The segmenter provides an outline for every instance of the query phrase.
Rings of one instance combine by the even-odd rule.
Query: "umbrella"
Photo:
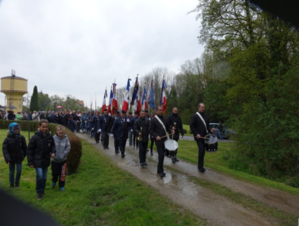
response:
[[[57,106],[58,109],[61,109],[63,107],[61,106]]]

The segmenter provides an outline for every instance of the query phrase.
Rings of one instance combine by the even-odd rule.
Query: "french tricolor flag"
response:
[[[111,112],[112,108],[111,110],[112,105],[113,95],[112,87],[111,86],[110,98],[109,99],[108,112],[111,113]]]
[[[131,79],[128,79],[127,84],[126,91],[124,97],[123,105],[122,106],[122,110],[126,111],[126,112],[128,111],[129,101],[129,93],[130,83]]]
[[[108,95],[107,94],[107,89],[105,89],[105,91],[102,104],[102,114],[103,114],[106,107],[106,99]]]

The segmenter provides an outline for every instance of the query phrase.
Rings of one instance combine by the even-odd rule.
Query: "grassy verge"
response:
[[[239,171],[234,170],[229,168],[228,162],[227,160],[232,153],[232,148],[231,148],[234,143],[218,143],[219,147],[217,152],[213,153],[206,153],[205,158],[205,165],[222,173],[232,176],[236,179],[254,183],[258,185],[275,188],[299,196],[299,189],[289,186],[283,183],[277,182],[267,179]],[[197,164],[198,152],[198,148],[195,141],[179,140],[179,150],[178,157],[192,163]]]
[[[80,166],[77,173],[66,177],[66,181],[65,192],[60,192],[58,188],[50,189],[51,177],[51,171],[49,167],[48,178],[45,192],[46,194],[43,200],[36,200],[35,185],[35,171],[26,166],[26,158],[23,164],[23,168],[20,185],[20,189],[8,189],[8,167],[4,162],[2,154],[0,160],[0,186],[14,196],[50,214],[62,225],[150,225],[206,225],[205,220],[198,218],[188,211],[171,202],[163,197],[153,189],[136,179],[130,174],[119,169],[105,156],[96,150],[93,146],[82,140],[83,148],[83,153]],[[0,139],[4,140],[6,131],[0,131]]]
[[[190,125],[184,124],[183,125],[183,130],[184,128],[187,132],[187,133],[183,135],[187,135],[191,136],[194,134],[188,132],[191,132]]]

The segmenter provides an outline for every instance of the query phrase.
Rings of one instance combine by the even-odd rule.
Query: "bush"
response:
[[[67,168],[68,174],[74,174],[77,169],[80,163],[80,159],[82,155],[82,146],[80,138],[70,131],[70,130],[66,129],[66,133],[69,139],[71,147],[71,149],[67,157]],[[15,120],[16,121],[8,120],[0,120],[0,129],[8,129],[8,127],[10,123],[15,122],[19,123],[21,127],[21,131],[28,131],[29,126],[28,125],[28,121],[22,120],[19,121]],[[30,131],[33,132],[37,131],[38,127],[38,122],[36,121],[30,121]],[[56,132],[56,128],[58,124],[50,123],[49,124],[49,130],[53,136]],[[23,132],[23,136],[25,136],[26,138],[26,136]],[[31,136],[33,135],[32,133]]]

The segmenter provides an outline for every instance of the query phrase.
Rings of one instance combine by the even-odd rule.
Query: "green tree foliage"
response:
[[[38,97],[38,93],[36,85],[35,87],[34,85],[33,94],[31,97],[30,106],[30,111],[39,110]]]
[[[279,179],[289,178],[287,182],[293,186],[299,186],[298,168],[299,154],[297,148],[299,144],[298,135],[298,126],[296,101],[298,100],[298,83],[299,69],[298,64],[299,60],[298,55],[299,39],[298,30],[294,28],[275,17],[264,12],[246,0],[199,0],[199,4],[194,11],[201,20],[201,27],[199,39],[206,47],[205,54],[203,58],[203,75],[208,78],[203,91],[203,99],[211,117],[217,119],[234,120],[239,132],[237,154],[231,164],[234,168],[246,170],[268,177]]]
[[[39,92],[38,94],[39,110],[50,110],[51,108],[51,100],[48,94],[44,94],[43,92]]]

